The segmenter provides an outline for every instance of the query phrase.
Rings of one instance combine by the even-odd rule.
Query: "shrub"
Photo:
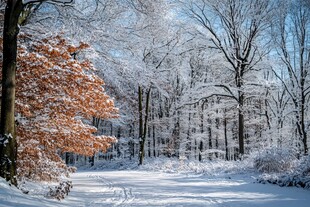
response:
[[[58,200],[61,200],[65,198],[65,196],[67,196],[70,191],[70,190],[73,186],[71,181],[63,181],[57,186],[53,188],[51,188],[46,196],[46,197],[50,198],[54,198]]]
[[[301,160],[299,165],[297,169],[299,170],[301,175],[306,176],[310,176],[310,155],[303,157]]]
[[[259,172],[266,173],[273,173],[288,172],[290,171],[296,166],[297,160],[292,150],[276,148],[267,148],[257,154],[257,155],[254,159],[254,166]]]

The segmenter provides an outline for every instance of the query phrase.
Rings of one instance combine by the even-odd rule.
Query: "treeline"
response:
[[[173,19],[165,29],[170,36],[155,35],[152,43],[143,42],[143,52],[139,67],[143,67],[148,73],[136,76],[137,83],[133,81],[131,88],[134,92],[127,103],[132,107],[130,112],[132,119],[124,123],[114,122],[103,122],[101,129],[103,133],[111,133],[120,139],[106,158],[128,158],[138,156],[140,152],[141,129],[146,134],[144,146],[144,155],[150,157],[165,156],[201,160],[218,159],[234,160],[259,149],[268,147],[289,148],[294,149],[297,157],[308,154],[310,80],[309,75],[309,46],[310,18],[308,1],[261,1],[257,0],[243,1],[221,1],[217,2],[205,0],[203,1],[180,1],[170,7],[170,16],[173,12]],[[138,109],[139,103],[143,105],[143,109]],[[149,109],[145,111],[148,102]],[[142,100],[138,99],[141,94]]]
[[[22,21],[16,22],[15,27],[21,29],[23,36],[18,44],[19,53],[16,72],[22,72],[20,77],[35,78],[35,85],[22,93],[25,102],[17,101],[26,114],[13,113],[12,126],[17,122],[28,123],[30,128],[36,127],[38,135],[31,144],[37,143],[37,152],[47,149],[46,143],[52,143],[58,162],[61,158],[68,163],[78,158],[74,153],[89,156],[92,163],[99,157],[104,159],[121,158],[139,158],[139,163],[143,165],[143,158],[163,156],[200,160],[224,159],[228,160],[241,159],[253,151],[266,147],[293,148],[297,156],[308,155],[310,81],[309,76],[310,58],[309,45],[310,1],[295,0],[282,2],[277,0],[228,0],[214,1],[210,0],[168,1],[164,0],[128,1],[117,0],[75,1],[63,1],[15,1],[23,7],[18,16]],[[93,154],[107,148],[109,144],[94,144],[101,135],[107,135],[111,144],[113,135],[119,140],[113,144],[108,153]],[[1,24],[5,22],[5,6],[11,1],[1,1]],[[19,132],[17,136],[30,137],[27,141],[35,137],[25,129]],[[117,115],[112,101],[107,94],[113,97],[120,117],[112,120],[108,119]],[[85,128],[89,137],[94,138],[88,143],[84,136],[79,127]],[[54,119],[57,111],[56,121],[40,122],[41,117]],[[33,110],[28,107],[31,102],[39,106]],[[63,138],[59,143],[55,145],[56,135]],[[1,138],[1,156],[3,153],[4,142]],[[38,122],[39,125],[31,125],[30,120]],[[104,79],[106,92],[101,88]],[[52,93],[57,86],[63,89]],[[28,63],[23,63],[23,57],[27,57]],[[47,98],[49,93],[56,96],[52,98]],[[83,139],[85,143],[75,147]],[[45,109],[46,105],[53,109]]]

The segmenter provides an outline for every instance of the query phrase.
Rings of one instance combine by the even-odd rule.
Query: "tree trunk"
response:
[[[210,151],[213,147],[212,144],[212,121],[209,117],[208,119],[208,134],[209,141],[208,143]],[[212,155],[209,151],[209,160],[212,160]]]
[[[224,121],[223,119],[224,123],[223,122],[224,126],[224,131],[225,147],[225,158],[227,162],[229,159],[229,153],[228,146],[227,131],[227,119],[225,115],[227,114],[224,115]],[[226,114],[226,111],[225,112]]]
[[[149,136],[148,143],[148,157],[151,157],[151,138],[150,140],[151,134],[151,127],[148,127],[148,138]]]
[[[153,123],[152,130],[153,134],[152,132],[153,141],[153,157],[156,157],[156,143],[155,130],[155,126]]]
[[[98,129],[96,130],[98,130],[101,120],[100,118],[93,117],[93,121],[92,125]],[[93,154],[93,155],[89,157],[89,160],[90,166],[94,166],[95,158],[95,154]],[[96,132],[95,135],[98,135],[98,132]],[[111,125],[111,129],[112,131],[112,126],[114,125]],[[112,133],[111,131],[111,135],[112,137]]]
[[[236,84],[239,91],[238,92],[238,130],[239,148],[239,155],[242,156],[244,155],[244,115],[243,111],[244,99],[244,93],[242,90],[243,82],[242,77],[242,73],[240,72],[237,72],[236,79]],[[241,71],[245,70],[241,68],[240,71]],[[237,70],[239,71],[239,69]]]
[[[204,132],[204,103],[206,102],[203,102],[201,107],[200,122],[200,130],[201,136]],[[199,159],[197,160],[202,161],[203,146],[203,142],[201,138],[199,148]]]
[[[301,139],[303,146],[303,152],[305,156],[308,155],[307,137],[307,133],[305,125],[305,109],[304,104],[305,106],[305,99],[303,95],[301,98],[302,99],[301,101],[300,108],[297,113],[296,120],[297,118],[297,125],[298,133],[301,138]]]
[[[15,79],[16,77],[17,41],[17,36],[19,32],[18,21],[21,12],[23,8],[22,0],[8,0],[5,10],[4,24],[3,35],[3,56],[2,79],[2,89],[1,112],[0,139],[0,176],[11,182],[13,185],[17,185],[16,176],[17,145],[16,141],[15,124],[15,93],[16,83]]]
[[[143,120],[142,103],[142,99],[143,91],[140,85],[139,84],[138,91],[138,99],[139,121],[139,143],[140,147],[139,154],[139,165],[142,165],[143,163],[144,151],[143,134]]]
[[[70,162],[71,153],[67,152],[65,152],[65,161],[66,165],[73,164],[71,163]]]
[[[150,94],[151,88],[149,88],[149,90],[147,92],[146,97],[147,95],[146,100],[145,113],[144,126],[143,137],[145,142],[147,131],[147,124],[149,112],[149,104]]]
[[[301,96],[300,117],[300,134],[302,139],[304,154],[306,156],[308,155],[307,136],[306,122],[305,117],[306,109],[305,105],[306,105],[305,84],[305,82],[307,75],[306,75],[308,71],[305,71],[304,63],[303,60],[304,52],[304,48],[302,48],[301,56],[300,61],[301,69],[300,88],[301,86],[300,92],[301,90]]]
[[[90,155],[89,160],[90,166],[94,166],[95,159],[95,155],[91,156]]]
[[[192,149],[191,134],[191,109],[192,111],[191,106],[189,106],[189,110],[190,112],[188,114],[188,125],[187,134],[186,143],[185,154],[188,159],[192,158],[190,157]]]
[[[302,135],[302,139],[304,150],[304,155],[307,156],[308,154],[307,136],[307,132],[305,124],[305,115],[304,98],[303,101],[301,108],[301,113],[302,111],[301,118],[301,127]]]
[[[139,165],[142,165],[145,153],[144,145],[145,145],[147,130],[147,122],[148,118],[149,104],[150,94],[151,88],[148,89],[146,96],[145,116],[144,122],[144,126],[143,127],[143,123],[142,104],[142,96],[143,94],[141,86],[140,85],[138,90],[139,92],[139,142],[140,146],[139,157]]]
[[[217,118],[216,117],[215,122],[216,126],[215,126],[217,131],[215,139],[215,147],[218,151],[219,147],[219,133],[220,123],[220,119],[218,117],[219,111],[218,109],[216,110]],[[217,104],[219,105],[220,104],[220,100],[221,99],[217,98],[216,103]],[[215,152],[215,157],[217,158],[219,157],[219,153],[217,152]]]
[[[240,105],[238,111],[238,126],[239,124],[238,129],[239,129],[238,132],[239,138],[238,136],[239,140],[239,154],[242,156],[244,153],[244,116],[242,110]]]

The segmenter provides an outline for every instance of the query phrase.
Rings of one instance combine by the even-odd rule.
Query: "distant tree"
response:
[[[260,50],[258,43],[259,39],[268,26],[272,9],[270,0],[251,0],[247,1],[237,0],[224,0],[220,1],[206,0],[192,0],[188,1],[180,1],[184,8],[184,10],[188,16],[200,24],[201,28],[205,28],[207,36],[213,45],[209,47],[216,49],[222,53],[225,60],[229,65],[228,68],[224,66],[233,78],[229,83],[219,84],[214,85],[223,92],[209,95],[213,96],[217,96],[229,98],[236,101],[238,113],[238,128],[239,152],[242,156],[245,151],[244,147],[245,109],[246,99],[247,99],[245,90],[246,80],[246,76],[251,72],[257,70],[256,66],[261,60],[266,51]]]

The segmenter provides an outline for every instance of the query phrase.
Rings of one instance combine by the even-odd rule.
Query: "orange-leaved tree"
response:
[[[56,180],[60,175],[67,174],[70,170],[61,159],[60,154],[66,152],[71,152],[83,155],[90,156],[99,151],[104,151],[117,139],[107,136],[95,136],[96,129],[86,121],[94,117],[102,119],[115,118],[118,116],[118,110],[114,106],[114,102],[105,92],[103,88],[104,83],[102,79],[95,74],[96,68],[88,61],[78,61],[71,56],[78,51],[87,48],[88,44],[82,43],[78,46],[70,45],[62,36],[51,37],[39,40],[30,35],[21,34],[17,60],[18,65],[17,74],[16,106],[16,110],[18,149],[18,176],[25,177],[36,180]]]

